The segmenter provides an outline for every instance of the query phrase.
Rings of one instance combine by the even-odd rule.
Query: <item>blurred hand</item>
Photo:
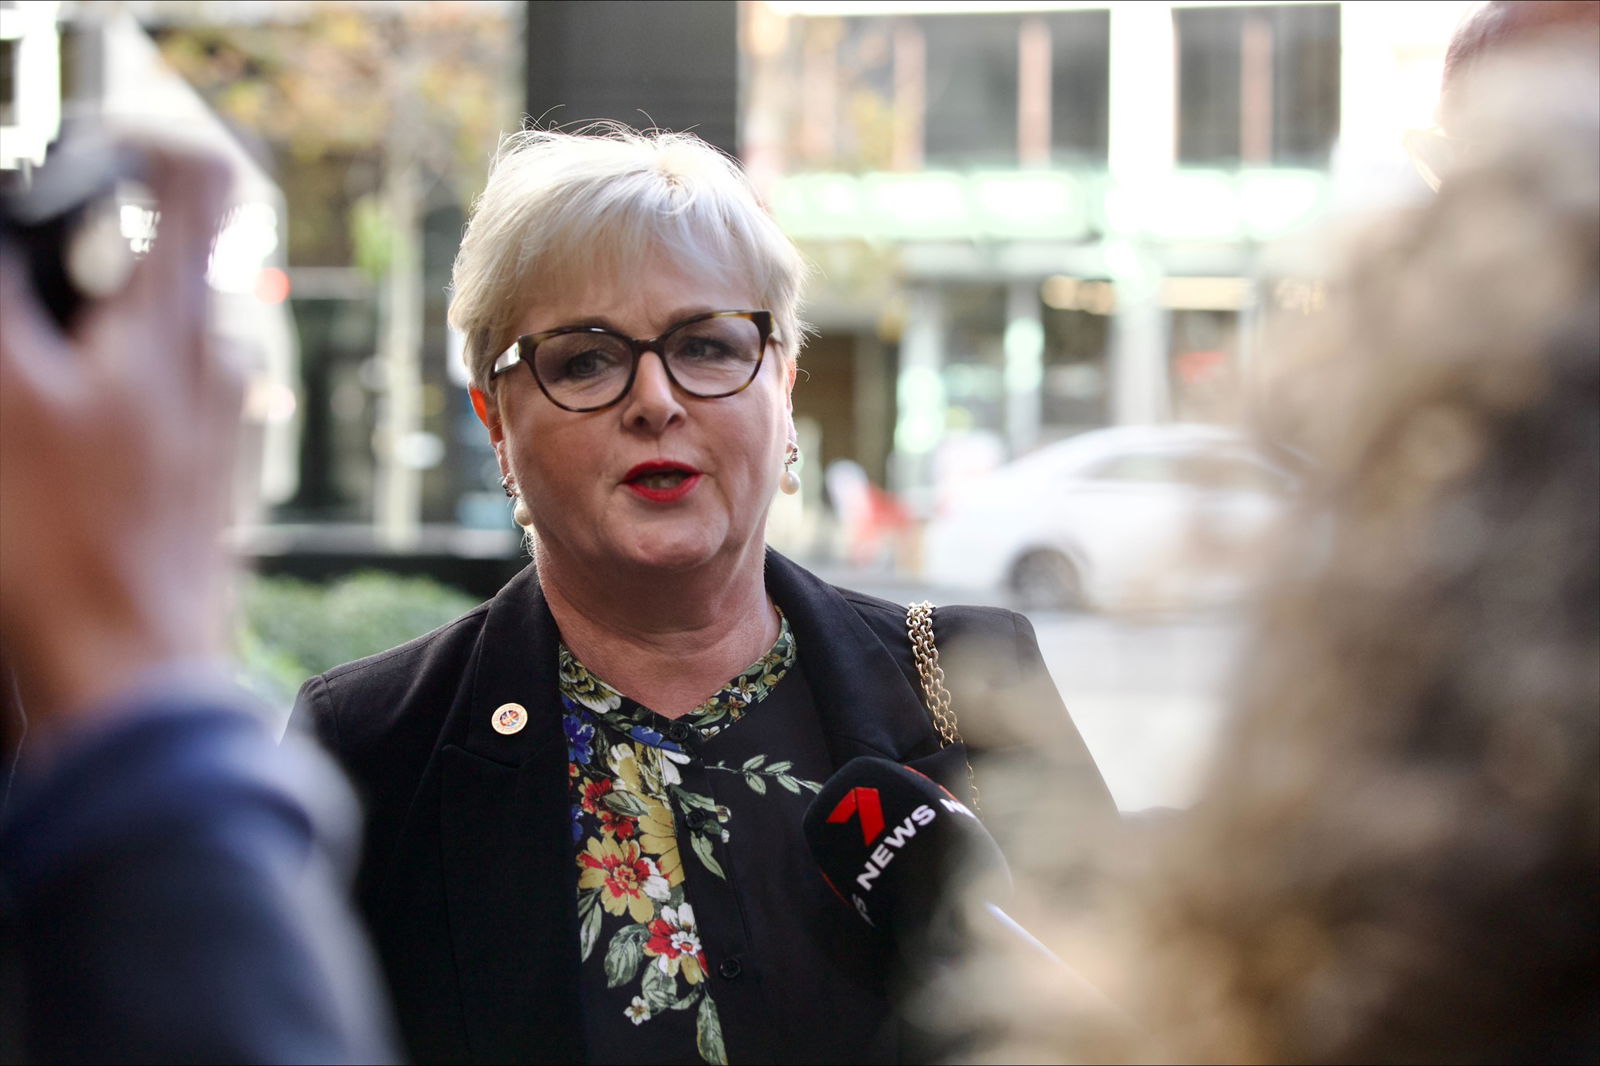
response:
[[[210,295],[204,278],[209,252],[226,200],[228,173],[220,159],[142,142],[161,217],[155,245],[121,292],[87,308],[68,335],[59,332],[36,301],[20,258],[0,261],[0,556],[0,643],[17,678],[31,726],[48,729],[96,705],[154,665],[217,655],[221,647],[228,558],[222,545],[243,390],[243,375],[215,352],[210,334]]]

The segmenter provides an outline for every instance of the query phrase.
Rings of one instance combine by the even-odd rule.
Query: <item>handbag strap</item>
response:
[[[933,628],[934,605],[927,601],[908,604],[906,615],[907,631],[920,679],[924,702],[933,720],[941,739],[942,748],[962,741],[955,712],[951,706],[951,695],[946,687]],[[979,794],[970,759],[966,763],[973,808],[979,811]]]

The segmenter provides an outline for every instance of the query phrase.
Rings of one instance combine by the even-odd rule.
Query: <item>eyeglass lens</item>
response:
[[[663,336],[656,348],[678,386],[696,396],[715,397],[737,391],[752,378],[763,353],[759,326],[748,318],[718,317],[682,324]],[[633,346],[622,337],[608,333],[587,331],[556,335],[539,342],[533,354],[534,369],[542,385],[556,402],[573,407],[601,406],[618,398],[627,388],[633,363]]]

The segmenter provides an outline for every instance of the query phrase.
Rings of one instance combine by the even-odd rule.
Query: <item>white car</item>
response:
[[[924,530],[922,579],[935,586],[975,590],[1010,589],[1022,609],[1078,607],[1135,611],[1223,607],[1237,602],[1247,592],[1264,533],[1269,533],[1299,481],[1286,464],[1268,457],[1236,431],[1212,425],[1174,424],[1093,430],[1042,448],[979,477],[952,493]]]

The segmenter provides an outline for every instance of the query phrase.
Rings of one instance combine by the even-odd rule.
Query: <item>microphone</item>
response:
[[[806,812],[803,827],[810,850],[830,888],[865,922],[896,943],[902,952],[924,961],[928,954],[949,954],[963,939],[957,926],[960,896],[978,881],[1010,889],[1010,871],[997,843],[967,806],[927,775],[891,760],[861,756],[848,762],[826,781]],[[1022,929],[990,903],[984,909],[1020,933]],[[1041,951],[1047,951],[1036,939],[1021,933]]]
[[[1012,883],[1008,865],[996,841],[970,809],[936,781],[907,766],[882,758],[862,756],[852,759],[827,780],[807,810],[802,827],[812,854],[830,888],[867,924],[892,941],[912,966],[948,963],[972,948],[980,931],[1049,961],[1078,1000],[1116,1011],[1102,993],[988,897],[1009,895]]]
[[[825,880],[840,899],[897,948],[906,974],[922,984],[935,980],[985,939],[1045,960],[1062,1005],[1084,1024],[1108,1027],[1105,1031],[1129,1032],[1127,1016],[1098,989],[986,896],[1011,892],[1010,870],[1000,848],[973,811],[937,782],[912,768],[886,759],[865,756],[852,759],[827,780],[809,807],[802,823],[807,842]]]

